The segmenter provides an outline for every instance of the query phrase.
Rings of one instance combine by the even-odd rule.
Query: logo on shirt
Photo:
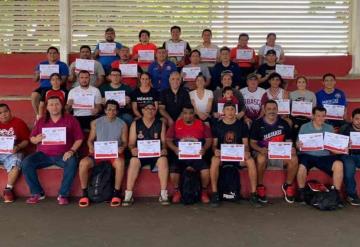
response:
[[[8,129],[0,129],[0,136],[15,136],[15,132],[13,127],[12,127]]]
[[[154,139],[159,139],[159,137],[158,133],[154,133]]]
[[[273,139],[273,137],[280,136],[282,135],[282,130],[278,130],[271,132],[265,135],[264,136],[264,140]]]
[[[143,131],[139,131],[138,136],[137,134],[138,139],[144,139],[144,136],[142,132]]]
[[[225,143],[226,143],[230,144],[235,143],[235,133],[232,131],[228,131],[227,133],[226,131],[225,138]]]
[[[341,94],[340,93],[336,93],[335,96],[335,98],[340,99],[341,98]]]

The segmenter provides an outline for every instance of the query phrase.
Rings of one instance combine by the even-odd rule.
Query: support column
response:
[[[350,46],[350,52],[352,56],[352,68],[350,72],[350,74],[355,75],[360,75],[360,3],[357,1],[352,1],[351,6],[351,21]]]
[[[71,49],[71,24],[70,5],[70,1],[72,0],[59,0],[60,18],[60,28],[59,26],[60,32],[60,57],[61,61],[68,63],[68,59]]]

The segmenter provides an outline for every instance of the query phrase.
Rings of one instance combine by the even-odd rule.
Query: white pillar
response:
[[[68,63],[68,56],[71,50],[71,25],[70,4],[70,0],[59,0],[60,18],[60,57],[61,61]]]
[[[351,4],[351,32],[350,37],[351,41],[350,43],[351,47],[350,48],[350,52],[352,56],[352,68],[350,72],[350,74],[355,75],[360,75],[360,4],[357,0],[353,0]]]

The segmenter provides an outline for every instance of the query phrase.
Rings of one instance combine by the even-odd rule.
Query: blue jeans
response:
[[[36,170],[48,167],[52,165],[55,165],[64,169],[63,177],[59,195],[64,196],[68,196],[75,176],[77,171],[77,159],[73,156],[66,161],[63,161],[63,155],[54,157],[48,156],[41,152],[37,152],[32,154],[25,158],[22,162],[22,171],[28,185],[30,189],[31,195],[39,194],[44,192],[39,182]]]
[[[356,168],[360,168],[360,155],[344,155],[343,154],[342,159],[344,163],[344,179],[347,195],[352,196],[356,195],[356,183],[355,178]]]
[[[133,120],[132,114],[131,116],[129,113],[120,113],[119,116],[119,118],[123,120],[127,125],[129,128]]]

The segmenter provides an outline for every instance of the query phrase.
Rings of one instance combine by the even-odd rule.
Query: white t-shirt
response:
[[[266,91],[265,89],[258,87],[256,91],[252,92],[249,91],[247,87],[240,90],[241,94],[243,95],[246,109],[246,116],[252,119],[256,119],[260,113],[261,109],[261,100],[263,96]]]
[[[90,86],[86,89],[84,89],[79,86],[70,90],[69,94],[68,95],[68,101],[71,99],[75,101],[75,97],[76,99],[77,95],[86,94],[90,94],[94,96],[94,105],[99,104],[101,104],[102,100],[101,94],[98,88],[91,86]],[[85,109],[73,109],[74,115],[75,116],[90,116],[92,115],[91,110]]]
[[[205,89],[203,98],[201,100],[198,96],[196,90],[194,90],[189,93],[190,97],[190,99],[194,101],[195,105],[195,106],[200,112],[205,113],[206,113],[207,109],[207,107],[209,99],[213,99],[214,98],[213,93],[211,90]]]

